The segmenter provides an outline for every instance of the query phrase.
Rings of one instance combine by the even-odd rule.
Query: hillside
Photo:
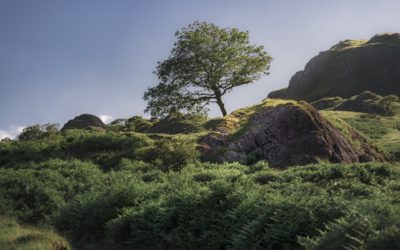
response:
[[[69,245],[76,249],[323,249],[344,246],[350,249],[362,248],[367,249],[395,249],[399,247],[396,240],[400,234],[400,211],[396,198],[399,191],[400,166],[396,163],[380,162],[398,155],[400,142],[398,127],[400,123],[400,105],[395,101],[390,116],[338,110],[329,107],[319,112],[308,103],[288,100],[268,99],[257,105],[240,109],[225,117],[209,119],[178,114],[161,120],[149,120],[136,116],[126,119],[118,119],[105,126],[92,116],[78,116],[84,127],[56,130],[50,125],[32,127],[23,132],[22,141],[7,140],[0,142],[0,215],[7,219],[0,226],[3,233],[0,243],[27,249],[39,246],[43,249],[70,249]],[[348,99],[342,99],[339,105]]]
[[[278,98],[313,101],[326,97],[339,97],[348,98],[361,92],[367,90],[372,91],[381,95],[400,95],[400,33],[394,33],[392,34],[380,34],[375,36],[368,40],[345,40],[333,46],[328,50],[320,53],[306,64],[304,70],[300,71],[293,75],[287,88],[272,92],[267,96],[270,98]]]
[[[394,95],[383,97],[370,92],[364,92],[347,99],[338,97],[328,98],[323,98],[310,104],[321,111],[319,112],[338,127],[343,125],[350,126],[366,137],[371,142],[385,152],[390,159],[400,161],[400,105],[399,98]]]

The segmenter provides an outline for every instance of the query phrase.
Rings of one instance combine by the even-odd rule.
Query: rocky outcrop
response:
[[[62,131],[72,129],[85,129],[100,128],[105,129],[107,126],[103,123],[101,119],[96,116],[89,114],[81,114],[83,115],[78,116],[71,120],[70,120],[63,126]]]
[[[238,135],[220,132],[224,129],[218,128],[214,132],[203,138],[200,142],[204,154],[213,154],[218,161],[237,161],[246,162],[249,156],[255,157],[259,160],[266,159],[271,167],[283,167],[297,165],[303,165],[316,162],[320,160],[346,163],[372,161],[382,161],[386,158],[381,154],[377,148],[369,144],[367,140],[354,130],[349,130],[346,137],[326,119],[319,114],[317,110],[305,103],[288,103],[275,106],[267,106],[263,107],[252,114],[246,125],[246,131]]]
[[[326,51],[322,52],[307,63],[304,70],[298,72],[293,75],[287,88],[272,92],[267,96],[270,98],[278,98],[313,101],[326,97],[332,97],[336,96],[346,98],[353,96],[367,90],[372,91],[380,95],[400,94],[400,33],[376,35],[369,40],[347,40],[343,41]]]

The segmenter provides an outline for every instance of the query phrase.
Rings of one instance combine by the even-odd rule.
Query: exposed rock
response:
[[[222,132],[218,129],[201,140],[200,143],[205,154],[215,154],[217,161],[238,161],[245,162],[249,155],[256,156],[258,160],[266,159],[271,167],[283,167],[297,165],[303,165],[316,162],[319,160],[326,160],[330,162],[341,162],[346,163],[372,161],[382,161],[386,158],[381,154],[377,148],[369,144],[367,140],[354,130],[349,131],[349,138],[345,137],[342,133],[323,117],[312,107],[305,103],[288,103],[275,106],[264,106],[252,114],[246,126],[246,131],[234,140],[231,134]]]
[[[267,96],[270,98],[278,98],[313,101],[326,97],[332,97],[336,96],[348,98],[364,91],[369,90],[381,95],[400,94],[400,33],[376,35],[369,40],[345,40],[318,55],[309,61],[305,67],[305,69],[294,74],[291,79],[287,88],[272,92]]]
[[[103,123],[101,119],[96,116],[89,114],[81,114],[83,115],[78,116],[71,120],[70,120],[63,126],[62,131],[72,129],[85,129],[100,128],[105,129],[107,126]]]

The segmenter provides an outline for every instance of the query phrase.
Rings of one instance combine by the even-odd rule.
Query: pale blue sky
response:
[[[63,123],[81,113],[110,116],[114,118],[128,117],[143,114],[145,103],[142,98],[144,90],[158,83],[153,73],[158,61],[167,58],[174,42],[175,31],[197,20],[212,22],[223,27],[237,27],[243,30],[249,30],[251,41],[257,44],[262,44],[273,58],[270,76],[266,76],[256,83],[238,88],[224,98],[229,111],[259,102],[271,91],[286,86],[290,78],[296,71],[301,70],[310,58],[341,40],[368,38],[379,32],[400,32],[400,1],[352,0],[278,1],[236,0],[141,0],[0,0],[0,137],[15,134],[19,127],[41,123]],[[218,108],[212,107],[211,116],[219,115]]]

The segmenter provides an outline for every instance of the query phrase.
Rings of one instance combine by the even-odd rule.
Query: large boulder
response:
[[[326,97],[332,97],[336,96],[346,98],[353,96],[367,90],[372,91],[380,95],[389,95],[391,94],[400,95],[400,33],[376,35],[369,40],[345,40],[325,51],[313,58],[307,63],[304,70],[300,71],[293,75],[287,88],[272,92],[267,96],[270,98],[278,98],[313,101]]]
[[[100,128],[105,129],[107,126],[103,123],[101,119],[96,116],[89,114],[82,114],[69,121],[63,126],[62,131],[72,129],[87,129]]]
[[[234,161],[245,162],[249,160],[249,156],[254,160],[266,160],[273,167],[284,167],[296,165],[303,165],[320,161],[349,163],[371,161],[384,161],[385,157],[376,147],[372,145],[361,135],[349,127],[345,131],[341,131],[320,115],[318,111],[304,102],[295,103],[289,102],[276,105],[265,105],[258,108],[238,130],[234,133],[226,132],[220,127],[202,139],[200,144],[204,154],[211,155],[218,161]]]

